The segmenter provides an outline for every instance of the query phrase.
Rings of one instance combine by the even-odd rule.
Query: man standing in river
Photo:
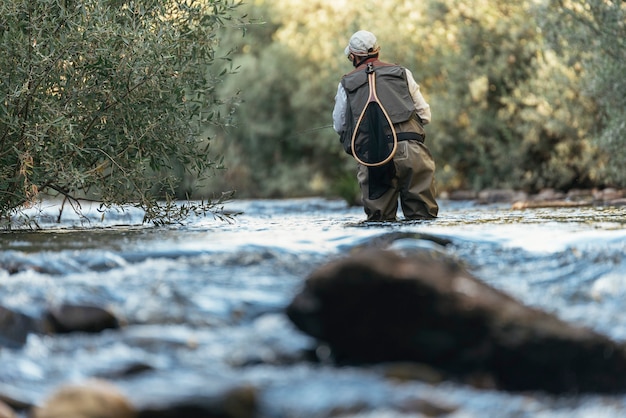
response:
[[[433,219],[438,213],[434,180],[435,164],[430,152],[424,143],[425,133],[423,127],[431,121],[430,107],[420,92],[420,88],[409,70],[397,65],[381,62],[378,58],[380,48],[373,33],[361,30],[353,34],[344,52],[355,68],[352,72],[343,76],[338,86],[333,113],[333,127],[340,135],[344,150],[352,155],[353,132],[358,129],[371,95],[369,77],[364,74],[375,73],[374,89],[380,99],[380,104],[392,125],[397,139],[397,147],[392,158],[382,166],[372,167],[359,162],[357,177],[360,186],[363,204],[368,221],[395,221],[399,198],[405,219]],[[364,132],[370,132],[374,129],[365,129]]]

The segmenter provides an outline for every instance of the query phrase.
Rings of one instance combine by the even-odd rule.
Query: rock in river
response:
[[[507,390],[541,390],[554,393],[567,392],[616,392],[626,390],[626,350],[622,345],[595,331],[562,321],[554,315],[528,306],[474,277],[458,262],[442,253],[426,250],[404,255],[387,250],[367,250],[329,263],[312,272],[300,293],[296,295],[287,308],[287,315],[298,328],[328,345],[337,362],[353,364],[408,361],[426,364],[444,372],[447,376],[465,381],[487,376],[499,388]]]
[[[28,335],[32,333],[53,333],[87,332],[96,333],[108,329],[121,327],[119,321],[115,315],[104,308],[93,306],[64,304],[59,306],[52,307],[44,311],[42,316],[31,316],[14,309],[0,305],[0,347],[19,348],[23,347],[26,343]]]
[[[105,381],[94,380],[83,384],[74,384],[61,387],[47,399],[43,405],[34,409],[31,415],[35,418],[56,418],[60,417],[73,418],[135,418],[137,414],[132,405],[116,387]]]
[[[48,310],[46,316],[47,321],[52,331],[56,333],[85,332],[96,333],[108,329],[114,329],[119,328],[119,321],[112,313],[105,309],[97,306],[63,304],[59,306],[53,307]]]
[[[37,319],[7,307],[0,305],[0,346],[12,348],[20,348],[25,344],[29,333],[35,332],[39,329],[39,325]]]

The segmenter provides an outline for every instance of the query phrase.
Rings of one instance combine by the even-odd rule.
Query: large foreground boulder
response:
[[[567,323],[546,312],[526,306],[506,294],[491,287],[474,277],[452,258],[427,250],[405,256],[386,250],[369,250],[323,265],[308,277],[302,290],[287,307],[287,315],[299,329],[329,345],[337,362],[352,364],[405,361],[425,363],[461,380],[471,380],[472,376],[488,376],[499,388],[509,390],[541,390],[551,392],[616,392],[626,390],[626,351],[623,346],[592,330]]]

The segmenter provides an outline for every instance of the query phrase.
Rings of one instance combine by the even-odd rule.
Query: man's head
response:
[[[345,55],[353,62],[362,60],[365,58],[377,55],[380,49],[380,47],[374,34],[368,31],[361,30],[356,32],[352,35],[348,44],[344,51]]]

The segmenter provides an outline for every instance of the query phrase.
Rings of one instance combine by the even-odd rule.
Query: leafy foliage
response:
[[[599,123],[607,127],[605,139],[616,145],[623,143],[623,135],[617,135],[623,123],[623,80],[615,78],[624,67],[623,26],[623,2],[598,0],[559,0],[509,2],[498,0],[411,0],[350,2],[323,0],[256,0],[248,10],[268,23],[250,30],[248,40],[233,57],[243,70],[220,89],[224,95],[240,92],[243,102],[237,111],[238,128],[230,131],[224,165],[235,171],[220,180],[237,185],[239,195],[263,196],[286,196],[323,193],[351,197],[345,179],[354,176],[354,161],[341,151],[336,135],[329,127],[334,96],[340,76],[352,69],[342,53],[350,35],[359,28],[373,31],[381,42],[381,59],[401,64],[411,69],[433,111],[433,122],[427,126],[427,142],[438,164],[437,179],[439,190],[462,188],[511,187],[534,191],[547,187],[564,189],[605,185],[609,179],[608,167],[620,168],[600,149],[593,133]],[[582,43],[570,41],[564,55],[548,35],[551,30],[582,30],[578,20],[595,16],[597,27],[620,38],[612,62],[600,57],[602,51],[584,45],[591,29],[576,33]],[[591,14],[591,5],[604,6],[604,14]],[[616,94],[605,95],[612,85]],[[599,77],[591,77],[591,68]]]
[[[5,218],[22,206],[36,201],[42,193],[51,193],[73,201],[85,198],[97,199],[107,206],[133,204],[146,209],[147,220],[173,215],[171,203],[181,179],[173,169],[179,167],[200,177],[217,163],[207,155],[208,141],[200,135],[208,126],[222,123],[215,89],[229,71],[227,66],[216,75],[207,69],[217,64],[218,29],[224,27],[243,27],[244,21],[233,16],[238,5],[229,0],[151,0],[139,2],[124,0],[17,0],[0,3],[0,49],[4,52],[0,62],[0,217]],[[206,211],[212,207],[210,202],[202,206]],[[169,202],[162,205],[157,198]]]
[[[434,55],[442,57],[438,61],[445,73],[437,75],[431,88],[434,92],[432,105],[439,116],[435,131],[435,149],[441,161],[453,168],[457,178],[451,179],[456,186],[477,189],[488,187],[512,187],[536,190],[545,187],[569,188],[588,184],[593,180],[588,172],[593,154],[581,128],[589,125],[589,100],[581,99],[576,82],[576,75],[561,65],[545,47],[532,7],[524,2],[476,2],[446,2],[446,7],[429,18],[446,29],[448,42],[437,42]]]
[[[593,127],[589,132],[604,152],[605,163],[599,166],[599,174],[604,181],[610,184],[626,185],[626,173],[623,169],[623,162],[626,157],[626,89],[626,79],[623,72],[626,67],[626,2],[619,0],[550,0],[544,9],[542,26],[545,30],[546,36],[563,60],[573,62],[581,71],[581,78],[580,94],[593,98],[597,106]]]
[[[279,40],[285,36],[283,22],[289,21],[300,40],[312,42],[300,25],[307,25],[307,12],[316,5],[306,4],[294,9],[289,3],[257,2],[248,12],[266,23],[249,26],[245,42],[232,41],[237,50],[233,58],[241,69],[220,88],[225,97],[238,94],[242,101],[236,112],[236,127],[228,131],[216,147],[224,151],[226,170],[224,177],[214,178],[214,187],[236,187],[240,196],[263,197],[299,196],[324,193],[325,179],[340,174],[347,160],[342,161],[337,139],[328,119],[336,86],[336,74],[319,66],[324,64],[313,60],[310,54],[305,54],[309,44],[302,44],[300,48],[292,49]],[[325,83],[324,79],[332,76],[332,82]]]

